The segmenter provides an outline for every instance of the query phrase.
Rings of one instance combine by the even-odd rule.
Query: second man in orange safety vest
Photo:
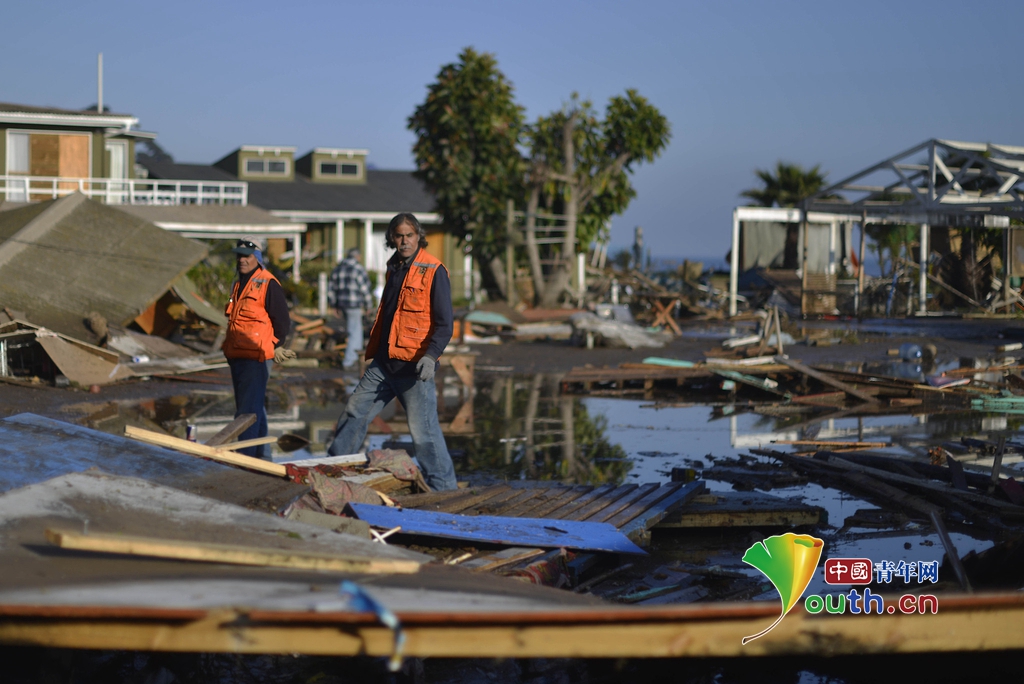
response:
[[[453,316],[449,275],[443,264],[424,249],[427,244],[424,230],[413,214],[401,213],[390,220],[385,243],[397,251],[388,262],[387,279],[364,356],[370,363],[339,418],[334,438],[328,449],[330,455],[352,454],[361,450],[369,424],[391,400],[397,397],[406,411],[416,457],[428,485],[435,490],[452,490],[457,486],[454,468],[439,424],[434,379],[439,357],[453,335]]]

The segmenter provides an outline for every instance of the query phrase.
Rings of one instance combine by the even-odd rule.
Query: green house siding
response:
[[[366,184],[366,154],[350,154],[343,151],[339,151],[334,153],[314,150],[295,161],[295,167],[297,172],[318,183],[353,184]],[[337,172],[333,174],[321,174],[322,162],[334,166]],[[347,170],[354,170],[356,173],[349,174],[342,172],[342,166]]]

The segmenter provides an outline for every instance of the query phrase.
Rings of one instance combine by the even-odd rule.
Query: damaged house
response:
[[[197,296],[184,274],[207,254],[207,246],[162,229],[146,220],[75,193],[55,200],[21,205],[0,205],[0,345],[0,375],[55,380],[62,376],[81,385],[102,384],[134,374],[130,367],[122,363],[142,350],[153,349],[153,356],[166,358],[194,353],[176,345],[128,330],[128,325],[146,333],[171,334],[181,321],[197,319],[212,326],[224,325],[223,316]]]

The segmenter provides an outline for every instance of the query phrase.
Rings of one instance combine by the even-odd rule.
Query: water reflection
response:
[[[607,417],[592,415],[581,398],[560,394],[560,376],[537,374],[532,376],[494,376],[479,379],[473,409],[476,430],[472,436],[449,436],[449,446],[466,451],[466,460],[459,468],[468,471],[485,471],[511,478],[553,480],[584,484],[621,483],[632,466],[624,449],[610,442],[607,436]]]

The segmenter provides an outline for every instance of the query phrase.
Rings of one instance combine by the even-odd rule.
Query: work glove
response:
[[[419,380],[426,382],[432,381],[434,377],[436,368],[436,360],[429,356],[424,355],[417,363],[416,368]]]
[[[280,364],[287,360],[296,358],[296,353],[292,350],[282,347],[275,348],[274,357],[274,361],[279,364]]]

